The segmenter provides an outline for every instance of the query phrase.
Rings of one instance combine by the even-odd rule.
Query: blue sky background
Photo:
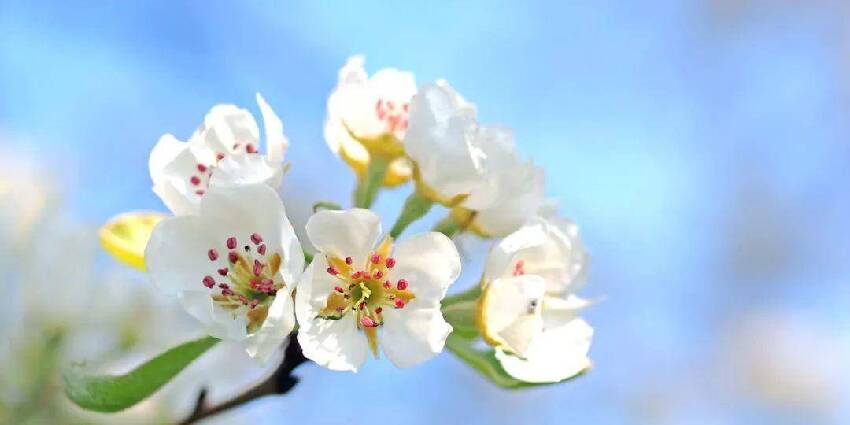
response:
[[[292,145],[287,157],[293,165],[282,189],[296,222],[305,220],[310,203],[319,199],[347,202],[354,182],[350,172],[327,149],[321,136],[327,98],[336,81],[336,72],[350,54],[365,53],[369,71],[389,66],[414,71],[420,84],[443,77],[478,106],[480,121],[511,126],[522,153],[547,169],[547,191],[581,227],[594,261],[585,295],[605,299],[586,314],[596,331],[592,354],[596,369],[573,383],[522,392],[505,392],[489,385],[447,353],[413,370],[396,370],[386,362],[371,362],[356,376],[303,367],[303,383],[287,397],[253,403],[235,414],[257,423],[339,423],[350,420],[382,423],[551,424],[837,424],[850,422],[848,363],[823,361],[823,356],[850,358],[850,188],[850,110],[850,33],[847,28],[850,6],[838,1],[694,0],[531,2],[460,1],[419,5],[414,2],[284,3],[276,2],[22,2],[0,0],[0,138],[4,150],[37,157],[67,185],[67,209],[82,220],[99,224],[115,213],[133,209],[165,210],[150,188],[146,157],[159,136],[167,131],[187,138],[211,105],[226,101],[256,110],[253,93],[260,91],[282,118]],[[391,221],[409,188],[386,192],[376,208]],[[817,378],[816,394],[790,378],[800,373]],[[770,395],[777,388],[792,393],[779,401]],[[760,365],[777,363],[762,379]],[[473,263],[460,286],[472,283]],[[792,394],[802,387],[815,401]],[[793,347],[784,354],[779,339]]]

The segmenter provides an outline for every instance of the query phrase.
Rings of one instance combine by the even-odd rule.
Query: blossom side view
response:
[[[329,148],[353,168],[360,178],[364,178],[371,163],[376,159],[387,161],[386,170],[382,183],[388,186],[396,186],[409,180],[412,171],[401,144],[408,127],[409,102],[417,90],[415,79],[412,73],[390,68],[381,69],[370,77],[365,70],[363,56],[352,56],[340,70],[337,85],[328,100],[324,136]]]
[[[202,323],[209,335],[243,344],[250,356],[264,362],[271,356],[292,330],[295,324],[291,294],[304,268],[304,257],[300,244],[288,219],[283,205],[276,193],[264,184],[212,187],[200,202],[198,215],[167,217],[155,227],[145,252],[146,265],[154,282],[164,293],[177,295],[187,311]]]
[[[175,215],[195,214],[202,198],[213,184],[241,184],[264,183],[276,188],[280,185],[284,170],[283,161],[288,142],[283,132],[283,124],[260,94],[256,98],[263,118],[266,141],[266,155],[260,154],[260,137],[258,125],[250,112],[232,105],[224,104],[214,106],[205,117],[203,123],[187,142],[181,142],[171,134],[163,135],[151,152],[149,166],[154,191]]]
[[[417,235],[395,243],[388,237],[379,242],[381,228],[378,216],[367,210],[356,209],[345,211],[320,211],[307,222],[307,235],[319,251],[303,276],[296,295],[296,312],[300,327],[298,337],[305,355],[317,363],[331,369],[357,371],[367,358],[370,350],[377,358],[379,344],[389,360],[398,367],[410,367],[429,359],[440,352],[452,328],[442,317],[440,303],[448,288],[459,276],[461,266],[459,255],[453,243],[444,235],[434,232]]]
[[[487,263],[482,283],[482,295],[479,302],[478,323],[485,341],[496,349],[495,355],[507,373],[523,381],[539,383],[557,382],[574,376],[592,367],[588,355],[594,330],[578,315],[590,303],[574,295],[583,282],[587,257],[574,225],[566,220],[557,224],[538,217],[507,237],[494,247]]]
[[[515,230],[538,213],[544,201],[544,171],[529,162],[521,161],[516,151],[511,130],[502,127],[478,124],[476,117],[476,108],[443,80],[421,88],[411,103],[410,126],[404,140],[406,152],[414,162],[417,190],[426,198],[452,209],[450,219],[462,228],[484,237],[505,236]]]

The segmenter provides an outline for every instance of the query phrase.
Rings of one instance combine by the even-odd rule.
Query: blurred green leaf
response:
[[[66,395],[76,404],[85,409],[101,412],[117,412],[133,406],[151,395],[168,382],[194,360],[218,342],[218,338],[204,337],[175,347],[159,355],[124,375],[87,375],[81,367],[72,366],[63,373]]]

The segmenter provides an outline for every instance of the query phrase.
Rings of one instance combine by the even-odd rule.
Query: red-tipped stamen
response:
[[[221,268],[217,269],[218,274],[222,276],[227,276],[229,269],[226,267]]]
[[[396,260],[393,258],[387,258],[385,262],[386,267],[390,269],[394,267],[396,263]]]
[[[375,322],[369,317],[367,316],[363,316],[360,321],[363,326],[368,328],[375,327],[377,326]]]
[[[204,285],[208,288],[212,288],[214,287],[216,282],[212,276],[208,275],[204,277],[202,281]]]
[[[265,255],[267,248],[265,244],[263,244],[258,247],[257,252],[261,255]]]
[[[251,241],[256,245],[258,245],[263,242],[263,240],[262,236],[257,233],[253,233],[250,237]]]
[[[408,282],[404,279],[400,279],[397,283],[397,289],[399,290],[403,290],[407,289],[408,285]]]
[[[328,274],[335,276],[339,273],[333,266],[329,266],[326,270]]]
[[[373,254],[370,259],[370,260],[373,264],[377,264],[380,263],[381,259],[380,255],[376,254]]]
[[[232,236],[227,238],[226,243],[227,248],[233,250],[231,249],[235,249],[238,243],[237,238]]]
[[[405,306],[405,302],[403,299],[399,298],[397,298],[394,303],[395,307],[398,309],[400,309],[404,307]]]
[[[262,272],[264,265],[264,264],[257,260],[254,260],[253,268],[253,272],[255,276],[259,276]]]
[[[239,259],[239,254],[233,251],[232,251],[228,253],[228,259],[230,263],[234,263],[235,264]]]
[[[352,257],[347,257],[345,258],[345,262],[348,266],[349,265],[353,264],[353,260]]]
[[[218,254],[217,250],[213,249],[209,249],[208,252],[208,257],[210,261],[216,261],[218,258]]]

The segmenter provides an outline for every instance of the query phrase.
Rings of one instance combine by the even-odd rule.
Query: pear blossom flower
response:
[[[476,109],[445,82],[439,81],[435,84],[423,87],[411,102],[409,127],[405,140],[405,149],[417,166],[418,190],[429,199],[453,208],[452,219],[464,228],[485,236],[506,236],[538,213],[544,198],[544,177],[542,169],[521,160],[516,152],[511,131],[501,127],[479,125],[476,119]]]
[[[412,171],[401,144],[408,126],[408,114],[409,102],[417,90],[414,74],[392,68],[381,69],[370,77],[365,71],[363,55],[351,56],[339,72],[338,83],[328,100],[324,136],[330,149],[345,160],[359,175],[363,175],[375,154],[390,160],[384,182],[385,185],[392,186],[406,182],[410,177]]]
[[[459,276],[461,265],[459,255],[452,241],[440,233],[432,232],[416,235],[396,244],[387,236],[378,244],[381,228],[379,217],[369,210],[354,209],[345,211],[320,211],[311,217],[306,226],[308,236],[318,251],[299,284],[296,296],[296,314],[299,324],[298,338],[305,356],[328,369],[357,371],[367,358],[370,350],[377,358],[379,343],[388,359],[399,368],[411,367],[429,359],[441,351],[452,328],[443,318],[439,305],[447,289]]]
[[[214,106],[206,116],[203,123],[187,142],[180,142],[175,136],[168,134],[162,136],[150,154],[149,165],[154,191],[175,215],[195,214],[201,199],[212,185],[227,184],[265,183],[275,188],[279,186],[284,172],[283,161],[288,142],[283,132],[283,124],[259,93],[256,99],[263,117],[267,151],[265,155],[259,154],[259,129],[251,113],[234,105],[222,104]]]
[[[212,186],[200,202],[198,215],[168,217],[155,226],[145,252],[146,264],[153,281],[163,291],[178,297],[186,310],[203,324],[208,335],[241,343],[250,356],[262,361],[268,360],[295,325],[291,294],[304,268],[303,252],[280,199],[274,190],[262,183],[234,186]]]
[[[557,382],[574,376],[592,366],[588,357],[593,331],[585,321],[578,317],[580,311],[590,303],[574,295],[584,282],[587,257],[575,226],[570,221],[552,222],[538,217],[504,239],[494,247],[488,259],[482,281],[483,291],[480,303],[478,320],[484,339],[495,348],[495,355],[507,373],[520,380],[536,383]]]

